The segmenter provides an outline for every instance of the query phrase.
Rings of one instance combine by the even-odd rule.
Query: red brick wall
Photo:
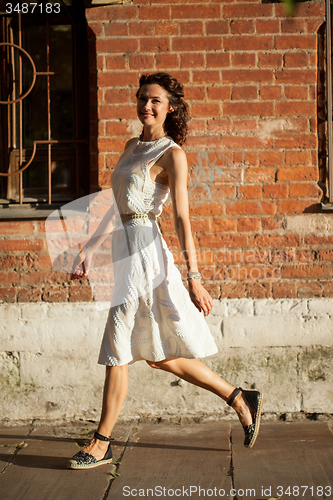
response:
[[[198,253],[199,266],[213,297],[286,297],[309,296],[333,296],[332,278],[333,236],[320,236],[309,229],[309,234],[285,232],[286,216],[321,212],[322,190],[318,187],[317,80],[318,39],[317,31],[324,21],[324,3],[305,2],[298,5],[294,19],[287,18],[281,4],[262,4],[259,0],[245,1],[178,2],[158,0],[139,0],[133,4],[91,8],[86,11],[90,52],[91,140],[91,191],[110,187],[110,176],[126,141],[140,130],[136,119],[135,94],[139,75],[143,72],[167,71],[185,84],[185,97],[190,107],[190,133],[185,145],[190,167],[189,190],[192,227]],[[43,232],[43,224],[39,222],[1,223],[2,300],[87,300],[90,296],[87,285],[69,284],[66,276],[50,270]],[[170,202],[165,208],[161,222],[162,231],[177,261],[181,265],[178,242],[174,232]]]

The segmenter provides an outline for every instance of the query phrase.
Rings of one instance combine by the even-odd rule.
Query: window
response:
[[[52,1],[50,2],[28,3],[28,13],[16,12],[6,12],[6,2],[1,2],[0,27],[0,120],[0,195],[2,206],[10,204],[46,204],[67,202],[89,192],[88,149],[88,55],[83,1],[78,0]],[[35,4],[39,11],[30,12]],[[23,3],[11,2],[23,8]],[[49,13],[45,12],[48,4]]]

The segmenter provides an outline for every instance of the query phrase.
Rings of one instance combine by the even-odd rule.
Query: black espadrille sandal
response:
[[[102,460],[98,460],[90,454],[83,451],[80,451],[71,458],[68,463],[68,468],[75,469],[83,469],[92,468],[101,465],[108,464],[112,462],[111,437],[107,437],[102,435],[95,431],[94,436],[95,438],[102,441],[107,441],[110,443],[107,451],[104,456]]]
[[[244,446],[248,448],[252,448],[255,442],[259,432],[261,414],[262,410],[263,400],[263,395],[259,391],[253,390],[244,390],[240,387],[235,389],[233,396],[226,402],[230,407],[238,394],[242,392],[249,406],[254,414],[254,419],[253,423],[247,426],[243,426],[245,437]]]

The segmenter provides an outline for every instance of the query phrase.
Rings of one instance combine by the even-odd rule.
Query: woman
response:
[[[137,115],[144,127],[141,136],[128,141],[111,178],[113,192],[123,225],[123,231],[118,232],[112,244],[112,256],[115,266],[115,285],[98,363],[107,365],[101,418],[98,429],[90,443],[69,461],[69,468],[90,468],[112,461],[110,436],[126,396],[128,384],[128,364],[143,358],[152,368],[161,369],[216,394],[234,408],[244,429],[245,437],[244,445],[251,448],[258,434],[263,397],[258,391],[244,391],[227,383],[196,358],[214,355],[217,349],[204,317],[209,314],[213,306],[212,298],[201,284],[196,260],[195,249],[190,225],[187,186],[188,167],[185,154],[180,145],[184,143],[187,131],[187,106],[183,99],[183,86],[165,72],[141,76],[137,96]],[[175,228],[188,270],[189,294],[183,285],[180,274],[157,225],[156,220],[169,193],[171,194]],[[87,275],[93,254],[111,229],[110,217],[105,216],[95,234],[84,247],[74,264],[74,278],[81,278]],[[128,264],[128,260],[122,258],[125,247],[134,260],[134,264]],[[139,255],[139,261],[134,258]]]

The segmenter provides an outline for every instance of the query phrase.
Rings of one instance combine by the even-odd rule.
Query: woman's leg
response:
[[[151,367],[160,369],[172,373],[178,377],[183,379],[195,385],[208,390],[221,397],[224,401],[228,401],[236,388],[225,381],[200,361],[196,359],[176,358],[168,358],[159,362],[146,361]],[[253,421],[253,412],[249,407],[241,392],[236,397],[232,405],[233,409],[235,410],[242,425],[250,425]]]
[[[104,436],[110,436],[117,419],[119,415],[126,397],[128,388],[128,364],[120,366],[106,366],[106,371],[103,396],[103,402],[100,422],[97,431]],[[98,460],[103,458],[107,450],[109,443],[93,438],[89,444],[82,450],[92,455]]]

